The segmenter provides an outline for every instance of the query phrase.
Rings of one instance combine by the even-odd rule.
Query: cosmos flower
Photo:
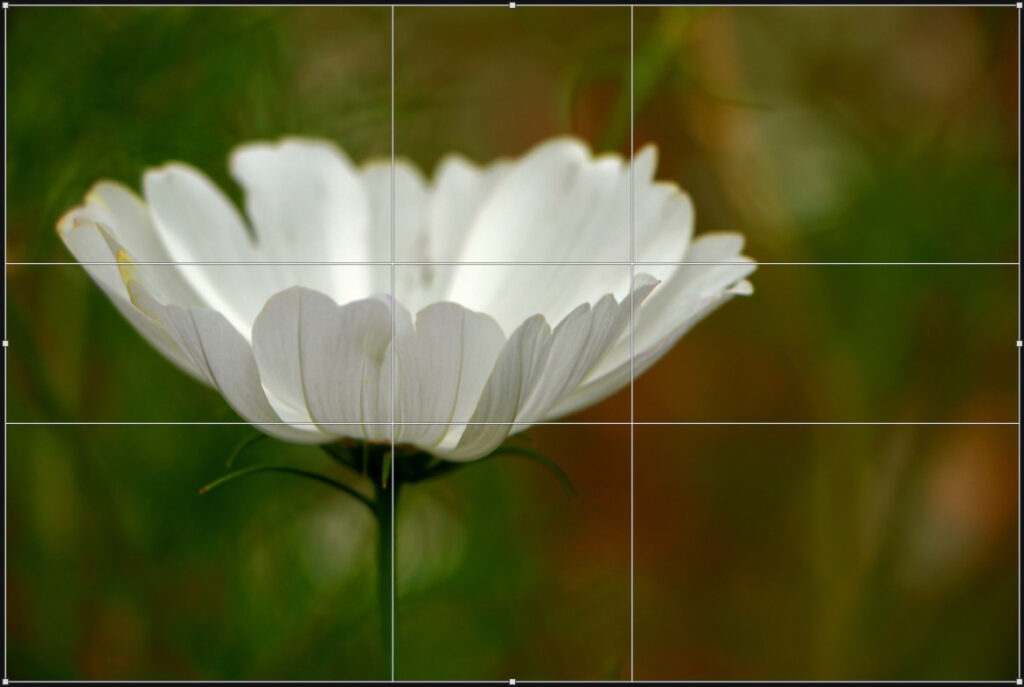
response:
[[[614,155],[594,156],[579,139],[559,138],[540,144],[519,158],[479,167],[455,155],[443,159],[431,181],[406,161],[395,162],[393,200],[391,161],[357,167],[331,143],[305,139],[242,145],[232,153],[229,168],[244,190],[247,221],[223,192],[197,169],[175,162],[144,173],[142,199],[121,184],[102,180],[57,225],[65,245],[138,332],[173,363],[218,390],[238,415],[264,432],[288,441],[320,443],[342,438],[384,443],[394,440],[450,460],[471,460],[488,454],[514,432],[576,412],[614,393],[664,355],[694,324],[735,293],[749,293],[753,264],[741,255],[743,237],[729,232],[694,236],[691,200],[673,184],[655,181],[656,151],[651,145],[636,153],[633,186],[634,262],[661,265],[635,265],[631,280],[629,262],[630,190],[629,161]]]

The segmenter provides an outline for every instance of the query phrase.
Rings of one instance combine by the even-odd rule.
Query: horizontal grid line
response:
[[[393,5],[397,8],[460,8],[465,7],[503,9],[508,9],[508,4],[502,2],[436,3],[422,4],[397,2],[388,4],[370,3],[332,3],[316,4],[304,3],[288,4],[289,7],[313,8],[326,7],[387,8]],[[571,3],[517,2],[516,7],[521,9],[570,8],[628,8],[636,3],[593,3],[589,2]],[[780,3],[784,7],[802,6],[819,7],[893,7],[890,3],[871,2],[865,3],[842,2],[840,3]],[[80,7],[85,6],[108,7],[122,7],[126,5],[110,3],[67,2],[42,5],[35,5],[27,3],[10,2],[9,7]],[[654,2],[640,7],[660,8],[665,7],[707,7],[709,3],[670,3]],[[996,7],[1011,8],[1015,7],[1014,1],[1004,3],[981,3],[977,4],[963,3],[950,4],[949,7]],[[216,7],[262,7],[267,5],[256,3],[211,3],[203,6]],[[195,1],[183,0],[179,2],[152,3],[153,7],[169,7],[196,6]],[[935,7],[935,2],[900,2],[895,5],[901,7]],[[720,7],[743,8],[762,3],[752,1],[746,2],[721,3]],[[279,3],[269,5],[280,7],[285,5]]]
[[[539,426],[759,426],[1019,426],[1018,421],[638,421],[632,422],[628,421],[504,422],[457,422],[395,421],[395,426],[508,426],[525,425],[524,429]],[[366,426],[392,426],[391,422],[269,422],[252,423],[237,421],[6,421],[5,426],[249,426],[255,429],[259,426],[329,427]]]
[[[592,684],[607,685],[630,684],[690,684],[705,685],[709,683],[720,684],[777,684],[781,685],[800,684],[830,684],[851,685],[897,684],[916,685],[947,684],[951,685],[966,684],[977,684],[1012,685],[1014,680],[925,680],[915,679],[871,680],[840,679],[828,680],[788,680],[776,679],[756,680],[726,679],[720,680],[668,679],[575,680],[569,679],[531,680],[517,679],[515,684]],[[452,679],[440,680],[407,679],[395,680],[349,680],[345,679],[329,680],[262,680],[244,680],[245,684],[375,684],[410,683],[430,685],[465,684],[483,684],[510,685],[509,680],[497,680],[491,679],[469,680]],[[56,680],[10,679],[9,684],[93,684],[101,682],[105,684],[182,684],[183,680],[119,680],[115,679],[93,680]],[[201,680],[205,684],[239,684],[239,680]]]
[[[133,261],[132,265],[165,266],[351,266],[382,267],[401,266],[623,266],[685,266],[718,265],[797,266],[1019,266],[1018,262],[863,262],[772,261],[734,260],[730,261],[571,261],[402,261],[293,261],[253,261],[243,262],[221,261]],[[116,261],[66,262],[6,262],[6,267],[87,266],[120,266]]]
[[[938,684],[1013,684],[1015,680],[976,680],[938,679],[932,680],[910,679],[878,680],[837,679],[830,680],[780,679],[747,680],[739,679],[706,680],[684,679],[641,679],[595,680],[549,679],[539,680],[517,679],[515,684],[600,684],[604,685],[627,684],[739,684],[850,684],[857,685],[890,684],[923,685]],[[344,679],[322,680],[315,679],[303,680],[267,680],[245,680],[246,684],[387,684],[395,682],[436,685],[455,684],[495,684],[510,685],[509,680],[480,679],[476,680],[448,679],[444,680],[414,679],[392,681],[386,679],[352,680]],[[96,680],[60,680],[10,679],[9,684],[94,684],[102,681]],[[103,684],[181,684],[183,680],[132,680],[104,679]],[[238,684],[239,680],[221,680],[213,679],[201,681],[210,684]]]

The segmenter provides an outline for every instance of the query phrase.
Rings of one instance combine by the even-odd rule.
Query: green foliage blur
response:
[[[1016,426],[747,426],[635,427],[635,676],[639,679],[1010,679],[1016,676]],[[746,254],[765,262],[1016,262],[1017,40],[1014,8],[639,8],[635,8],[634,143],[659,145],[659,177],[679,183],[695,201],[698,231],[738,229],[748,237]],[[371,679],[391,676],[377,635],[373,519],[338,492],[286,476],[256,475],[200,497],[197,489],[218,476],[245,426],[8,426],[8,669],[12,679]],[[137,185],[143,169],[174,158],[193,163],[239,199],[226,168],[227,153],[240,141],[297,134],[335,139],[356,161],[391,155],[390,8],[14,8],[8,11],[8,262],[71,262],[53,227],[99,177]],[[754,296],[734,300],[701,324],[635,386],[635,419],[654,422],[1016,422],[1016,266],[764,265],[753,275]],[[629,426],[544,426],[520,439],[564,465],[579,495],[570,499],[543,469],[515,458],[490,461],[404,492],[399,511],[397,677],[412,679],[630,678],[630,437]],[[519,153],[547,136],[574,132],[600,150],[630,151],[629,8],[403,8],[395,13],[395,152],[429,169],[450,150],[481,161]],[[217,394],[177,371],[139,338],[77,266],[7,265],[8,421],[237,421]],[[317,449],[264,441],[240,459],[337,471]],[[630,419],[628,389],[572,420]]]

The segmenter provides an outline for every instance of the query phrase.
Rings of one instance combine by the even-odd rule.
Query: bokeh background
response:
[[[635,430],[635,675],[639,678],[1014,678],[1017,664],[1016,426],[746,426],[638,426]],[[698,211],[698,230],[743,230],[749,255],[767,262],[1016,262],[1017,44],[1015,8],[636,8],[634,80],[635,143],[660,146],[659,176],[687,188]],[[12,678],[368,678],[388,676],[375,616],[372,520],[338,494],[304,482],[262,474],[201,497],[196,488],[218,476],[245,427],[8,426],[8,676]],[[390,155],[390,11],[386,8],[15,8],[8,18],[8,262],[69,262],[53,224],[101,176],[136,185],[144,168],[172,158],[193,162],[237,198],[225,157],[238,141],[295,134],[331,137],[357,160]],[[754,274],[755,295],[726,304],[635,385],[636,419],[663,422],[1016,422],[1016,266],[766,266]],[[629,678],[630,442],[628,426],[545,426],[524,439],[563,465],[577,486],[571,498],[537,465],[515,458],[477,464],[436,483],[408,488],[400,505],[398,678]],[[395,28],[395,152],[430,170],[450,150],[481,161],[520,153],[546,136],[574,132],[598,149],[629,153],[629,9],[523,8],[397,8]],[[9,421],[234,420],[224,401],[167,364],[125,324],[78,267],[8,265]],[[322,453],[265,441],[243,458],[331,470]],[[571,420],[629,419],[626,391]]]

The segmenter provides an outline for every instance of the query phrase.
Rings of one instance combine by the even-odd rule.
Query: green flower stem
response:
[[[414,483],[435,478],[473,464],[503,456],[521,456],[534,461],[551,472],[570,495],[575,493],[569,477],[553,460],[530,448],[507,444],[497,448],[487,456],[471,462],[457,462],[442,460],[423,451],[403,452],[396,456],[391,446],[364,442],[360,444],[347,441],[324,444],[319,447],[340,466],[367,477],[373,488],[373,499],[354,488],[326,475],[296,467],[275,465],[255,465],[231,471],[201,488],[201,494],[241,477],[257,473],[276,472],[305,478],[334,488],[357,500],[369,509],[377,521],[378,532],[377,555],[377,593],[381,624],[381,635],[383,654],[389,666],[393,665],[394,643],[394,626],[397,610],[394,602],[397,592],[395,518],[401,482]],[[230,454],[227,464],[229,471],[237,458],[251,446],[262,439],[263,434],[244,438]],[[402,461],[401,470],[395,470],[399,456]]]
[[[382,475],[383,479],[373,479],[375,493],[374,510],[378,526],[377,567],[378,600],[381,619],[381,632],[383,652],[390,665],[393,648],[393,623],[394,571],[395,549],[393,510],[393,505],[397,506],[398,487],[395,482]]]

